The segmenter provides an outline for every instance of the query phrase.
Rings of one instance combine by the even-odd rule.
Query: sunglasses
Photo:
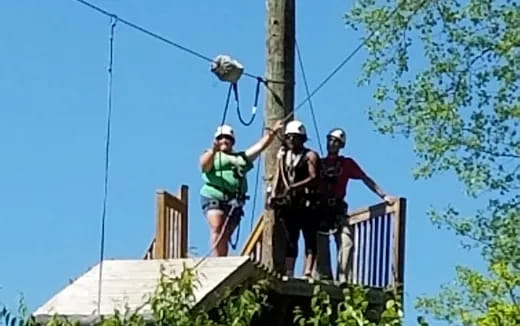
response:
[[[286,137],[284,138],[290,140],[297,139],[302,139],[303,137],[301,135],[297,134],[287,134],[283,137]]]
[[[234,142],[234,138],[228,135],[221,135],[216,138],[217,140],[226,139],[232,142]]]

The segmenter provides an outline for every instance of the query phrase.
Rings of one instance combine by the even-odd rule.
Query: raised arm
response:
[[[306,155],[308,162],[308,170],[309,176],[306,178],[302,180],[291,185],[291,189],[295,189],[307,186],[312,183],[317,181],[318,173],[319,156],[313,151],[308,151]]]
[[[205,172],[209,172],[212,169],[214,156],[217,151],[217,144],[218,143],[214,142],[213,147],[205,151],[200,157],[199,161],[201,169]]]
[[[266,128],[267,132],[259,141],[250,147],[245,151],[245,154],[250,161],[253,161],[271,144],[275,137],[277,132],[283,128],[283,122],[277,121],[273,127],[274,128]]]

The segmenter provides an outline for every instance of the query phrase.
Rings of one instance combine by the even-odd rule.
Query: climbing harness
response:
[[[338,179],[343,173],[342,161],[338,159],[333,166],[322,163],[320,171],[321,178],[327,185],[328,189],[327,193],[329,194],[327,197],[323,198],[320,204],[321,208],[324,212],[323,216],[325,217],[323,222],[325,227],[329,231],[325,231],[320,226],[319,234],[328,235],[335,234],[340,226],[341,222],[341,218],[343,218],[346,213],[346,204],[343,200],[330,195],[330,187],[338,182]]]

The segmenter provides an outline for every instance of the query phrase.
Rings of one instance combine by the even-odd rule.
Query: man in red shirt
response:
[[[332,232],[334,236],[338,253],[337,271],[336,280],[340,283],[345,283],[352,264],[351,250],[353,245],[352,232],[347,219],[347,205],[345,198],[349,179],[361,180],[370,189],[385,201],[390,203],[394,201],[393,197],[387,195],[361,168],[354,159],[340,155],[340,150],[345,147],[346,135],[342,129],[337,128],[330,131],[327,137],[327,156],[321,160],[321,169],[320,191],[323,196],[322,201],[322,210],[320,227],[318,233],[317,271],[320,279],[333,279],[330,259],[329,236]]]

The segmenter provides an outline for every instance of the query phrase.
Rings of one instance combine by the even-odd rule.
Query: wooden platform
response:
[[[112,315],[116,309],[122,311],[126,308],[135,309],[143,305],[148,297],[152,295],[159,282],[161,266],[163,266],[167,275],[174,276],[179,275],[185,265],[192,268],[200,259],[171,259],[167,260],[104,260],[101,305],[101,315],[108,316]],[[284,280],[280,276],[269,273],[267,269],[256,263],[246,256],[209,258],[197,268],[200,283],[195,292],[196,304],[207,310],[211,309],[218,303],[226,289],[233,289],[247,281],[253,281],[267,278],[271,280],[271,291],[283,296],[294,297],[312,297],[314,285],[305,280],[299,279],[292,279]],[[59,292],[43,305],[36,310],[33,314],[37,320],[44,321],[56,314],[84,324],[89,324],[97,318],[97,305],[99,265],[96,265]],[[323,289],[330,293],[332,298],[341,299],[341,289],[333,285],[324,285]],[[150,307],[145,305],[142,312],[145,317],[151,314]]]

